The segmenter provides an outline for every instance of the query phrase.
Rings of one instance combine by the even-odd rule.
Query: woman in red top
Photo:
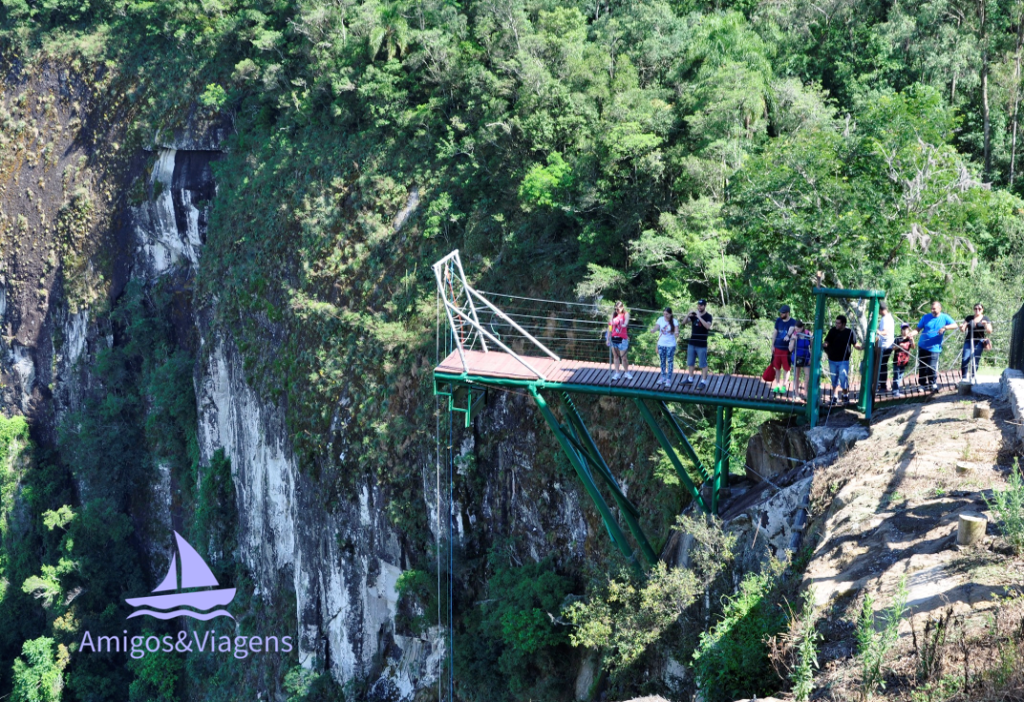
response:
[[[629,314],[622,301],[616,301],[613,314],[609,321],[610,344],[614,361],[614,372],[612,376],[612,380],[620,379],[619,368],[620,361],[623,367],[623,376],[627,379],[633,379],[633,375],[629,371],[627,353],[629,342],[628,334]]]

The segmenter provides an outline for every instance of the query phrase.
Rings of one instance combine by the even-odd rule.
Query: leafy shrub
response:
[[[573,645],[597,649],[603,653],[603,664],[614,673],[635,663],[677,620],[684,610],[692,604],[700,592],[697,579],[690,570],[682,568],[670,568],[660,561],[643,581],[628,573],[609,581],[601,595],[584,602],[574,602],[565,609],[565,617],[577,627],[570,636]]]
[[[160,651],[146,655],[140,659],[128,659],[127,666],[136,675],[129,687],[129,702],[174,702],[179,699],[176,691],[184,666],[183,657],[179,654]],[[141,635],[146,636],[158,633],[151,630],[144,630]]]
[[[694,670],[698,684],[708,702],[730,702],[738,698],[769,695],[780,682],[772,671],[766,639],[779,633],[786,627],[787,621],[776,592],[778,573],[776,568],[767,568],[759,572],[748,573],[743,579],[736,594],[728,598],[720,618],[711,630],[702,634],[698,648],[694,655]]]
[[[438,613],[437,581],[435,575],[426,571],[413,569],[402,572],[396,584],[399,600],[398,612],[396,616],[396,625],[408,627],[414,634],[422,634],[435,620]]]
[[[885,689],[884,672],[885,659],[897,641],[899,624],[907,609],[908,590],[905,575],[899,582],[892,606],[882,614],[882,631],[876,631],[876,619],[874,611],[874,599],[870,594],[866,595],[857,624],[858,651],[857,656],[861,669],[861,699],[866,700],[871,698],[879,687]]]
[[[217,449],[210,460],[209,466],[200,469],[195,493],[195,507],[192,525],[193,543],[210,565],[220,572],[224,572],[226,564],[237,545],[237,503],[231,473],[231,463],[223,449]]]
[[[796,702],[807,702],[813,690],[813,679],[814,671],[818,668],[817,653],[817,640],[822,637],[815,629],[814,593],[810,590],[805,593],[804,606],[799,618],[799,624],[796,647],[797,653],[797,663],[790,678],[793,688],[793,694]]]
[[[601,653],[603,666],[617,676],[640,660],[644,654],[664,636],[699,595],[705,592],[732,561],[735,536],[724,534],[721,522],[713,517],[696,517],[678,516],[676,528],[694,537],[689,554],[691,568],[670,568],[661,561],[642,579],[631,573],[620,574],[599,585],[587,600],[570,604],[564,611],[566,618],[577,627],[570,636],[573,645],[593,648]]]
[[[1013,468],[1008,478],[1009,488],[1004,491],[994,491],[992,500],[987,502],[990,509],[997,515],[1002,533],[1017,555],[1024,555],[1024,484],[1019,465],[1019,461],[1015,459]]]
[[[807,702],[813,690],[813,674],[818,667],[817,654],[817,642],[821,637],[816,628],[817,614],[815,610],[813,590],[809,589],[804,593],[802,609],[798,612],[794,612],[790,608],[788,629],[776,637],[769,638],[770,655],[777,674],[781,677],[786,676],[792,685],[792,693],[796,702]]]
[[[22,653],[22,657],[14,661],[14,682],[12,702],[59,702],[64,685],[64,678],[62,672],[68,662],[68,651],[61,645],[55,655],[53,639],[42,637],[37,639],[25,642]]]

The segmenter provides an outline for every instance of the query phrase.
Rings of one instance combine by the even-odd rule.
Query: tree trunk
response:
[[[1017,139],[1019,110],[1022,49],[1024,45],[1024,11],[1018,17],[1015,53],[1015,64],[1013,88],[1013,98],[1011,140],[1011,154],[1009,183],[1012,190],[1015,178],[1015,162]]]
[[[987,45],[986,10],[986,0],[979,0],[978,6],[979,20],[979,37],[982,48],[980,77],[982,100],[983,134],[984,144],[983,148],[984,178],[986,182],[991,182],[991,167],[990,116],[988,94],[989,54]]]
[[[986,50],[982,55],[981,84],[982,101],[983,133],[984,144],[983,148],[984,166],[984,178],[985,182],[991,182],[991,155],[990,132],[990,114],[988,96],[988,55]]]

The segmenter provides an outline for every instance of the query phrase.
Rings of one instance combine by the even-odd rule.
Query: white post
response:
[[[465,357],[461,339],[454,332],[455,324],[450,310],[451,305],[445,296],[443,283],[440,271],[437,266],[440,265],[435,263],[434,270],[438,285],[438,291],[445,304],[445,310],[449,321],[451,333],[456,337],[456,348],[458,352],[465,372],[468,373],[468,366]]]
[[[480,325],[475,306],[473,303],[471,292],[475,292],[467,282],[461,262],[458,249],[453,252],[454,256],[454,263],[458,268],[460,279],[464,289],[467,291],[467,298],[471,315],[479,328]],[[484,352],[488,351],[485,341],[481,335],[481,341]]]

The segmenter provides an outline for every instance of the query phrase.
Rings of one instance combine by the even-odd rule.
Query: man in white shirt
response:
[[[877,331],[877,340],[875,356],[877,370],[876,375],[876,393],[888,392],[889,364],[894,349],[895,335],[895,319],[889,311],[887,302],[883,300],[879,306],[879,315]]]

